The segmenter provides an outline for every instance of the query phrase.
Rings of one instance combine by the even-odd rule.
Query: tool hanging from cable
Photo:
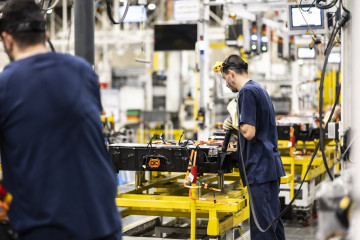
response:
[[[114,24],[119,24],[123,22],[126,17],[130,4],[130,1],[132,0],[127,0],[126,6],[123,14],[121,18],[118,22],[115,21],[112,15],[112,7],[111,9],[112,0],[104,0],[106,1],[107,9],[107,14],[109,18],[113,25]]]
[[[145,14],[144,11],[146,11],[144,5],[140,5],[142,6],[141,23],[141,36],[142,40],[141,47],[141,52],[135,56],[135,61],[137,62],[146,63],[150,63],[149,59],[148,61],[145,52],[145,40],[144,42],[145,34],[145,22],[143,18]]]

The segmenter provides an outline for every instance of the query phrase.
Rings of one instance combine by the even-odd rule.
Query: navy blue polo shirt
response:
[[[245,123],[256,127],[256,132],[253,140],[248,141],[241,135],[242,150],[249,184],[263,183],[276,180],[285,175],[283,165],[277,148],[278,140],[274,110],[271,99],[265,89],[255,82],[250,79],[240,90],[238,98],[239,109],[241,114],[240,119],[240,123]],[[242,165],[240,161],[239,166],[242,170]],[[241,162],[241,156],[238,157]]]
[[[21,234],[31,233],[34,239],[43,239],[35,236],[47,236],[46,239],[55,239],[56,233],[50,238],[51,233],[62,232],[66,239],[93,239],[108,236],[121,229],[120,218],[115,204],[116,190],[116,176],[104,143],[100,117],[101,106],[98,79],[91,66],[81,58],[68,55],[52,53],[44,53],[9,63],[0,75],[0,136],[1,160],[3,171],[3,182],[5,187],[13,196],[13,201],[10,207],[9,218],[13,228]]]

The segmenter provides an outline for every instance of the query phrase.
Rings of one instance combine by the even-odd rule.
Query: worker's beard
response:
[[[12,51],[13,53],[13,47],[9,48],[7,48],[5,42],[4,42],[3,46],[4,44],[4,49],[10,60],[12,62],[14,61],[14,57]]]
[[[235,82],[233,81],[231,81],[227,83],[227,87],[234,93],[237,93],[238,91],[235,85]]]

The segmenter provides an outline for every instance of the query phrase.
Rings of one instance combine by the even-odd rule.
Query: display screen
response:
[[[340,63],[341,61],[341,53],[339,52],[334,52],[330,53],[328,60],[329,63]]]
[[[147,20],[147,16],[146,12],[145,7],[138,5],[132,5],[134,6],[129,6],[129,8],[125,18],[123,22],[133,22],[131,23],[140,22],[144,22]],[[119,9],[120,15],[120,19],[123,15],[126,7],[122,6]]]
[[[300,59],[315,59],[316,55],[315,48],[310,49],[310,48],[303,47],[299,47],[297,50],[297,58]]]
[[[197,39],[197,24],[168,24],[166,25],[155,25],[155,31],[154,36],[155,34],[154,51],[163,51],[186,50],[195,50],[195,46]]]
[[[306,10],[304,11],[299,9],[297,5],[290,5],[290,29],[295,30],[299,28],[308,28],[307,23],[311,27],[316,29],[318,28],[322,28],[324,27],[323,20],[323,12],[322,10],[315,7],[315,5],[302,5],[302,9]]]

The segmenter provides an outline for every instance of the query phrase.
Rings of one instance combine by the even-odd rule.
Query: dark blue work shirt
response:
[[[285,175],[283,165],[277,148],[278,140],[274,110],[271,99],[265,89],[255,82],[250,79],[241,89],[239,93],[238,101],[240,113],[240,123],[245,123],[256,127],[256,132],[253,140],[248,141],[241,135],[242,150],[249,184],[263,183],[276,180]],[[240,169],[242,169],[241,161],[239,165]],[[241,156],[239,156],[239,162],[241,160]]]
[[[10,63],[0,75],[0,136],[1,158],[5,187],[13,196],[13,201],[10,208],[9,215],[10,221],[14,229],[22,234],[37,230],[46,232],[46,228],[62,230],[68,233],[71,239],[92,239],[108,236],[121,229],[121,223],[115,202],[116,192],[116,176],[109,156],[104,143],[100,117],[101,106],[98,79],[91,66],[80,58],[68,55],[52,53],[46,53],[29,57]]]

